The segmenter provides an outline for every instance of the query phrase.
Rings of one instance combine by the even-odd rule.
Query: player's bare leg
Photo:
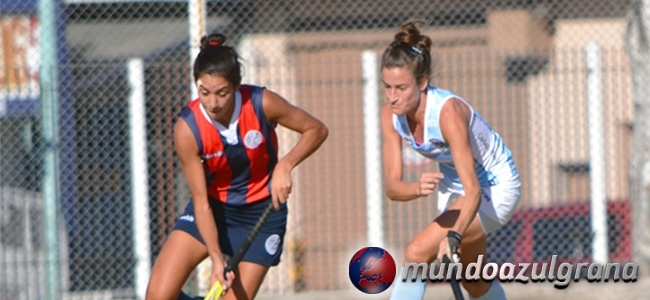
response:
[[[454,223],[458,216],[458,211],[446,211],[439,216],[423,230],[416,235],[407,247],[404,259],[406,263],[431,263],[437,256],[439,244],[446,235],[448,231]],[[402,281],[402,275],[399,274],[391,295],[391,299],[422,299],[424,295],[427,281],[422,282],[420,274],[415,282],[411,282],[409,277],[406,282]]]
[[[463,237],[463,240],[461,244],[461,262],[463,266],[463,275],[469,263],[477,262],[480,254],[484,256],[483,265],[487,264],[486,260],[487,246],[486,237],[479,219],[477,216],[468,229]],[[476,297],[480,296],[486,293],[490,287],[491,283],[482,280],[474,281],[467,281],[463,280],[462,283],[463,287],[471,296]]]
[[[204,244],[201,243],[188,233],[180,230],[173,230],[169,236],[156,260],[152,270],[152,275],[149,281],[145,298],[154,300],[177,299],[184,283],[197,265],[208,256],[207,249]]]
[[[255,263],[242,261],[235,272],[236,275],[231,289],[225,294],[223,299],[228,300],[236,299],[241,300],[254,299],[260,287],[269,268]]]
[[[497,279],[490,282],[486,282],[481,279],[477,281],[462,281],[462,285],[469,294],[471,300],[506,300],[505,292]],[[464,237],[461,245],[462,249],[461,256],[461,261],[463,265],[463,269],[466,270],[469,263],[473,262],[477,262],[479,255],[484,255],[483,266],[487,263],[486,259],[486,239],[485,234],[483,234],[477,238],[466,242]]]
[[[432,223],[423,230],[417,234],[408,246],[405,255],[405,263],[431,263],[437,256],[439,244],[456,222],[459,214],[459,208],[462,204],[462,200],[459,199],[450,206],[450,208],[437,217]],[[475,262],[479,254],[485,254],[486,250],[485,234],[480,221],[479,217],[475,217],[470,224],[463,237],[462,252],[466,251],[465,247],[469,248],[477,246],[477,249],[469,250],[467,254],[461,255],[461,261],[465,267],[469,262]],[[419,278],[415,283],[409,282],[402,282],[401,277],[399,277],[391,297],[395,299],[423,299],[426,282],[422,283]],[[470,295],[483,295],[491,288],[491,283],[481,281],[463,282],[463,286],[467,289]]]
[[[467,269],[468,263],[477,262],[479,255],[484,255],[483,266],[488,262],[486,261],[487,245],[486,236],[479,217],[476,216],[466,231],[461,244],[461,262],[463,266],[463,273]],[[505,293],[498,280],[488,282],[481,280],[475,281],[462,281],[462,285],[469,295],[470,300],[506,300]]]
[[[479,255],[487,256],[487,247],[486,234],[480,221],[480,217],[476,216],[470,224],[463,237],[461,245],[461,261],[464,273],[469,263],[477,262]],[[505,299],[505,293],[497,280],[491,282],[487,282],[482,280],[474,281],[467,281],[463,280],[462,284],[464,288],[468,293],[471,299],[490,300],[500,300]],[[461,201],[457,201],[451,205],[447,212],[450,213],[448,218],[438,220],[443,227],[451,227],[455,222],[460,211]],[[487,263],[484,259],[484,264]]]

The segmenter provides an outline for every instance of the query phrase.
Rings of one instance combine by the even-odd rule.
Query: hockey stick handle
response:
[[[456,278],[456,274],[457,270],[456,270],[452,272],[450,280],[452,291],[456,300],[464,300],[464,297],[459,283]],[[452,260],[445,254],[444,256],[443,254],[443,262],[447,264],[451,264]],[[450,268],[452,267],[448,265],[449,269]]]
[[[257,222],[242,244],[234,255],[228,260],[226,268],[224,270],[224,275],[229,272],[234,270],[242,259],[259,233],[264,224],[270,216],[274,209],[272,200],[265,209]]]

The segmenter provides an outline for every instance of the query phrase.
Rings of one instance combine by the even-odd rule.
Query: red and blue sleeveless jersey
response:
[[[270,196],[270,184],[272,172],[278,160],[278,152],[277,137],[275,131],[276,124],[272,123],[267,120],[263,111],[262,101],[263,87],[242,85],[236,98],[241,98],[241,109],[236,125],[236,140],[234,132],[229,138],[224,137],[213,123],[202,110],[199,99],[194,100],[181,110],[180,117],[187,123],[195,138],[204,167],[208,195],[213,198],[224,203],[234,205],[242,205],[262,200]]]

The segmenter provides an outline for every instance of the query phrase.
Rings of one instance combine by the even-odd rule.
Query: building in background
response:
[[[432,84],[453,91],[471,103],[503,137],[513,152],[523,183],[520,211],[586,202],[589,198],[589,147],[587,94],[587,70],[584,48],[590,41],[599,44],[602,50],[603,96],[607,175],[607,198],[611,201],[628,201],[627,162],[630,156],[632,110],[629,69],[623,41],[624,19],[558,20],[551,29],[547,20],[537,17],[532,10],[504,10],[488,11],[484,25],[451,28],[432,26],[423,29],[433,39],[434,73]],[[299,192],[292,194],[292,224],[288,238],[297,240],[307,249],[304,265],[307,274],[323,275],[305,278],[308,288],[327,289],[347,282],[345,264],[324,264],[321,255],[343,261],[347,255],[365,246],[367,227],[365,217],[366,209],[363,122],[363,90],[361,54],[364,50],[376,50],[379,57],[397,29],[386,30],[280,34],[248,34],[240,43],[249,80],[279,91],[291,101],[313,113],[329,126],[331,134],[323,148],[299,170]],[[385,203],[387,246],[398,254],[413,235],[436,215],[435,196],[427,203]],[[564,230],[573,231],[589,240],[589,222]],[[436,165],[406,166],[407,176],[417,177],[419,171]],[[581,218],[588,217],[588,211],[568,205]],[[577,248],[585,255],[590,245],[582,240]],[[611,214],[622,215],[627,211],[623,209]]]

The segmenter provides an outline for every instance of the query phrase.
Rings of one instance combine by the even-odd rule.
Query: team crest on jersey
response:
[[[256,130],[252,130],[247,132],[244,138],[244,146],[250,149],[254,149],[258,147],[262,142],[262,133]]]
[[[279,246],[280,242],[280,238],[278,234],[272,234],[266,239],[265,244],[265,248],[266,252],[270,255],[274,255],[277,253]]]
[[[445,142],[441,140],[435,139],[430,139],[431,144],[432,144],[437,148],[447,148],[449,147],[448,143]]]

